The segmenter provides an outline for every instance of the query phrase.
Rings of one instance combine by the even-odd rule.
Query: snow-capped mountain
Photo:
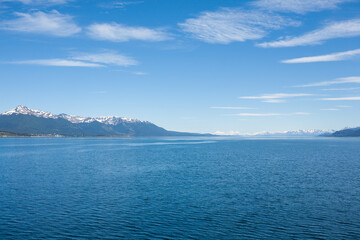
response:
[[[121,117],[116,117],[110,116],[112,117],[98,117],[94,118],[94,120],[105,124],[114,125],[118,124],[122,122],[129,122],[133,123],[138,122],[148,122],[146,121],[142,121],[137,119]]]
[[[44,112],[44,111],[30,109],[24,106],[19,106],[15,108],[5,112],[1,114],[0,115],[10,115],[17,114],[30,115],[38,117],[49,118],[56,119],[59,117],[56,115],[52,114],[48,112]]]
[[[317,136],[330,134],[334,132],[334,130],[325,130],[313,129],[309,129],[307,130],[294,130],[286,131],[272,132],[268,132],[258,133],[255,135],[264,136],[305,136],[303,137],[312,136]]]
[[[10,115],[17,114],[30,115],[38,117],[56,119],[65,119],[73,123],[90,123],[95,121],[106,124],[111,125],[116,125],[122,122],[145,122],[147,121],[142,121],[137,119],[121,117],[109,116],[99,117],[91,118],[93,117],[88,117],[74,116],[62,113],[63,114],[55,115],[49,112],[45,112],[40,110],[36,110],[30,109],[25,106],[19,106],[1,114],[0,115]]]
[[[111,117],[82,117],[65,114],[60,114],[58,115],[43,111],[30,109],[24,106],[18,106],[16,108],[0,114],[0,131],[8,132],[12,133],[30,135],[54,135],[77,136],[181,136],[198,135],[198,134],[175,132],[166,130],[150,122],[129,118],[109,116]]]
[[[74,116],[62,113],[63,114],[56,115],[60,118],[68,120],[69,122],[76,123],[89,123],[95,121],[95,119],[90,117],[84,117]]]

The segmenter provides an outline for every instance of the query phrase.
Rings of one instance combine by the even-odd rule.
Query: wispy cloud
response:
[[[72,57],[75,60],[90,62],[99,63],[103,64],[121,66],[126,66],[137,65],[138,63],[137,61],[130,57],[112,52],[105,52],[107,53],[89,54],[87,53]]]
[[[311,87],[326,86],[338,84],[355,83],[360,83],[360,77],[356,76],[352,77],[339,78],[335,80],[329,81],[318,82],[302,85],[298,85],[293,87]]]
[[[323,98],[320,100],[329,101],[358,101],[360,100],[360,96],[356,96],[354,97],[344,97],[328,98]]]
[[[278,93],[276,94],[269,94],[258,96],[243,96],[238,98],[241,99],[256,99],[263,100],[263,102],[272,103],[276,103],[285,102],[284,98],[285,99],[289,98],[302,97],[313,96],[313,94],[299,93]]]
[[[32,60],[16,61],[10,63],[15,64],[19,64],[36,65],[49,66],[68,67],[104,67],[104,65],[93,63],[84,62],[65,59],[38,59],[36,60]]]
[[[356,90],[360,89],[360,87],[354,87],[350,88],[332,88],[320,89],[323,91],[349,91]]]
[[[271,103],[280,103],[287,102],[285,100],[281,99],[265,99],[267,100],[263,100],[262,102]]]
[[[159,28],[155,29],[148,28],[144,27],[132,27],[120,24],[114,23],[97,23],[91,25],[87,28],[88,34],[91,38],[99,40],[105,40],[117,42],[124,42],[132,40],[153,41],[163,41],[171,39],[171,37],[164,30]]]
[[[252,3],[253,5],[266,10],[284,12],[293,12],[301,14],[308,12],[313,12],[337,8],[338,5],[345,2],[349,2],[349,0],[258,0]]]
[[[227,44],[233,42],[242,42],[248,40],[261,39],[267,34],[268,30],[273,30],[280,29],[285,26],[297,26],[301,24],[297,21],[277,15],[256,10],[246,10],[239,8],[223,8],[214,12],[202,12],[199,17],[187,19],[184,23],[178,23],[184,32],[191,34],[192,37],[208,43],[214,43]]]
[[[134,71],[130,73],[132,73],[132,74],[141,76],[145,75],[149,75],[148,74],[147,72],[135,71]]]
[[[317,56],[307,57],[298,58],[286,60],[282,61],[282,63],[303,63],[322,62],[341,61],[350,59],[355,57],[358,55],[360,55],[360,49],[358,49],[349,51],[334,53],[330,54]]]
[[[48,13],[38,11],[40,12],[26,13],[14,13],[17,17],[16,19],[4,21],[0,22],[0,29],[3,30],[31,33],[47,34],[55,36],[64,37],[72,35],[77,33],[81,31],[81,28],[74,23],[72,16],[68,15],[64,15],[55,10]]]
[[[66,0],[0,0],[0,4],[2,2],[19,2],[28,5],[57,5],[64,4],[70,1]]]
[[[352,106],[346,105],[338,105],[335,107],[340,108],[352,108]]]
[[[135,60],[131,58],[124,55],[118,54],[114,52],[105,52],[107,53],[90,54],[90,53],[74,56],[64,59],[41,59],[18,61],[10,62],[8,63],[15,64],[19,64],[38,65],[47,66],[70,67],[105,67],[111,65],[120,66],[125,67],[139,64]]]
[[[235,116],[250,117],[263,117],[276,116],[280,116],[284,114],[276,113],[238,113],[240,114],[235,114]]]
[[[105,3],[104,3],[99,6],[106,8],[113,8],[120,9],[118,8],[122,9],[129,5],[134,5],[143,3],[143,1],[113,1],[115,2]]]
[[[319,109],[322,111],[339,111],[339,109],[333,108],[330,108],[326,109]]]
[[[266,48],[273,47],[287,47],[302,46],[320,44],[327,40],[337,38],[343,38],[359,36],[360,34],[360,19],[354,19],[346,21],[335,22],[328,24],[324,27],[305,34],[301,36],[295,37],[287,37],[283,39],[277,41],[269,42],[258,44],[258,46]]]
[[[280,116],[287,116],[304,115],[310,115],[310,113],[304,112],[297,112],[293,113],[244,113],[234,114],[234,116],[251,117],[263,117]]]
[[[210,107],[210,108],[215,109],[219,109],[234,110],[247,110],[254,109],[256,108],[244,107]]]

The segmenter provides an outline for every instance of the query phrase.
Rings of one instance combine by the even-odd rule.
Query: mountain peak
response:
[[[32,115],[38,117],[51,118],[55,119],[59,118],[55,115],[51,114],[51,113],[38,110],[34,110],[22,105],[20,105],[15,108],[1,114],[2,115],[22,114],[25,115]]]
[[[117,117],[113,116],[99,117],[92,118],[94,117],[88,117],[74,116],[66,114],[62,113],[64,114],[55,115],[49,112],[46,112],[38,110],[34,110],[22,105],[20,105],[15,108],[1,114],[0,115],[11,115],[15,114],[16,115],[21,114],[26,115],[30,115],[38,117],[57,119],[64,119],[73,123],[88,123],[95,122],[95,121],[109,125],[116,125],[123,122],[132,123],[140,122],[145,123],[149,123],[149,122],[131,118]]]
[[[25,106],[20,105],[15,108],[8,111],[9,113],[12,112],[10,113],[26,114],[30,113],[32,110]]]
[[[22,111],[29,111],[30,109],[25,106],[21,105],[19,105],[14,109],[19,112]]]

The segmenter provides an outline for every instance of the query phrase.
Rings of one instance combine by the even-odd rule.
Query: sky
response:
[[[21,105],[57,114],[64,113],[80,116],[118,116],[150,121],[169,130],[206,133],[251,133],[265,131],[281,131],[303,129],[339,129],[360,125],[360,0],[254,0],[250,1],[228,0],[143,0],[110,1],[80,0],[0,0],[0,113]]]

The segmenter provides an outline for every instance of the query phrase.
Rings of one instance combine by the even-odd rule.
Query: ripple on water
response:
[[[183,139],[163,138],[115,139],[69,139],[50,139],[0,139],[0,239],[119,239],[302,239],[356,239],[360,234],[360,152],[358,140],[300,139],[223,139],[189,138]]]

